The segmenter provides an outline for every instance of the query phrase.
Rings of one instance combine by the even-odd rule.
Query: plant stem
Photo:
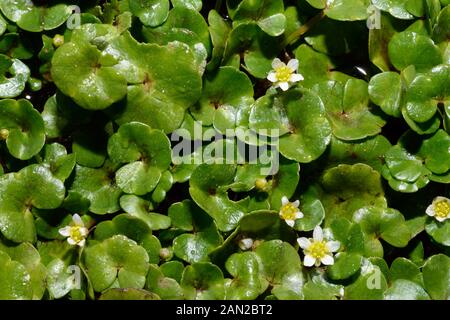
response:
[[[283,48],[297,41],[316,24],[322,19],[325,15],[324,11],[322,10],[315,16],[302,25],[295,31],[287,37],[283,43]]]

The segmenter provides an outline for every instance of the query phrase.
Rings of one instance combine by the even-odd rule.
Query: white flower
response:
[[[280,217],[291,227],[293,227],[295,223],[295,220],[302,218],[303,218],[304,214],[303,213],[299,211],[298,206],[299,208],[299,199],[294,202],[289,202],[288,198],[284,196],[282,198],[282,205],[279,212]]]
[[[248,250],[252,248],[254,243],[253,239],[249,238],[245,238],[240,240],[238,246],[239,244],[240,249],[244,251]]]
[[[449,199],[445,197],[439,196],[434,199],[433,198],[432,204],[428,206],[426,210],[426,214],[432,217],[433,217],[440,222],[442,222],[450,218],[450,199]]]
[[[316,226],[313,232],[313,239],[308,239],[304,237],[297,239],[298,245],[302,248],[305,255],[304,261],[304,265],[308,267],[315,265],[316,266],[320,266],[321,263],[325,265],[330,265],[334,264],[333,252],[335,252],[339,249],[340,245],[340,241],[328,241],[324,240],[323,231],[320,226]]]
[[[62,236],[67,237],[67,240],[70,245],[77,245],[81,247],[85,246],[85,239],[90,231],[85,227],[83,222],[81,218],[77,213],[72,216],[72,223],[66,227],[62,228],[58,231]]]
[[[305,79],[301,74],[296,73],[298,68],[298,64],[299,64],[297,59],[291,59],[287,65],[277,58],[275,58],[272,63],[273,70],[268,74],[267,79],[273,83],[274,83],[274,87],[280,87],[284,91],[288,90],[291,83],[294,83]]]

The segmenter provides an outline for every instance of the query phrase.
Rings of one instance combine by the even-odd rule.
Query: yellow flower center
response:
[[[282,219],[287,220],[295,220],[296,218],[296,214],[298,210],[292,203],[287,203],[286,205],[282,206],[281,211],[280,209]]]
[[[287,66],[283,66],[283,67],[278,68],[275,70],[277,79],[280,82],[288,82],[290,79],[292,74],[292,70],[288,67]]]
[[[81,227],[79,226],[72,226],[70,230],[70,238],[72,238],[77,243],[83,240],[84,238],[84,237],[81,232]]]
[[[324,241],[313,241],[311,245],[307,248],[308,254],[317,259],[321,259],[322,258],[327,254],[329,253],[328,248],[327,250],[326,242]]]
[[[8,138],[9,134],[9,130],[4,128],[0,130],[0,139],[2,140],[6,140]]]
[[[267,180],[263,178],[259,179],[258,178],[255,182],[255,186],[257,189],[262,191],[266,191],[268,184]]]
[[[434,206],[435,214],[437,217],[444,218],[448,217],[450,214],[450,204],[445,200],[441,200],[437,202],[436,202]]]

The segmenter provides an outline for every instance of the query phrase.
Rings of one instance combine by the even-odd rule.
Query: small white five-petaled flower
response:
[[[288,90],[290,85],[291,84],[305,79],[301,74],[296,73],[298,68],[299,63],[297,59],[291,59],[287,65],[279,59],[275,58],[272,63],[273,70],[268,74],[267,79],[273,83],[274,83],[274,87],[280,87],[284,91]]]
[[[428,206],[426,210],[426,214],[432,217],[433,217],[440,222],[442,222],[450,218],[450,199],[449,199],[445,197],[439,196],[434,199],[433,198],[432,204]]]
[[[298,209],[299,205],[299,200],[297,200],[293,202],[289,202],[288,198],[284,195],[282,198],[282,205],[279,212],[280,217],[292,228],[295,224],[295,220],[302,218],[303,218],[304,214]]]
[[[298,238],[297,241],[299,245],[303,250],[305,256],[303,264],[308,267],[312,266],[314,265],[318,267],[321,263],[325,265],[333,265],[334,263],[333,252],[335,252],[339,249],[340,245],[340,241],[328,241],[324,240],[323,230],[320,226],[316,226],[313,232],[313,238],[309,239],[304,237]]]
[[[62,236],[67,237],[67,240],[70,245],[77,245],[81,247],[85,246],[85,239],[90,231],[85,227],[83,222],[81,218],[77,213],[72,216],[72,223],[64,228],[59,229],[59,232]]]

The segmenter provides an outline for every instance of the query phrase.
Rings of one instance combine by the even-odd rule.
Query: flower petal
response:
[[[249,238],[244,238],[246,239],[242,239],[239,241],[239,245],[240,249],[244,251],[250,249],[253,245],[253,239]]]
[[[67,241],[70,245],[74,245],[78,243],[75,241],[75,240],[70,237],[68,239],[67,237]]]
[[[308,238],[304,237],[300,237],[302,238],[297,238],[297,241],[300,247],[300,248],[305,249],[306,249],[311,245],[311,241]]]
[[[304,77],[300,74],[292,74],[290,78],[290,82],[296,82],[304,80]]]
[[[315,227],[313,233],[313,237],[315,241],[322,241],[323,239],[323,231],[322,229],[319,225]]]
[[[59,234],[60,234],[65,237],[69,237],[70,236],[70,232],[71,228],[70,226],[66,226],[66,227],[61,228],[58,230]]]
[[[439,222],[443,222],[449,217],[443,217],[435,216],[436,220],[438,220]]]
[[[304,215],[301,211],[297,211],[295,215],[295,219],[300,219],[304,217]]]
[[[77,243],[78,246],[83,247],[85,245],[85,241],[87,240],[83,239]]]
[[[292,203],[295,208],[298,208],[300,203],[299,200],[297,200]]]
[[[435,216],[434,204],[432,204],[428,206],[426,210],[426,214],[432,217]]]
[[[289,204],[289,201],[287,197],[285,196],[283,196],[281,200],[282,204],[282,206],[285,206],[288,202]]]
[[[450,204],[450,199],[447,198],[442,196],[437,196],[437,197],[433,199],[433,202],[445,201]]]
[[[76,226],[84,226],[84,224],[81,218],[78,214],[74,214],[72,217],[72,219]]]
[[[292,59],[288,62],[287,66],[294,72],[298,69],[299,63],[300,62],[296,59]]]
[[[325,265],[333,265],[334,263],[334,258],[330,255],[325,255],[322,259],[321,257],[321,262]]]
[[[314,265],[316,263],[316,259],[313,257],[309,255],[305,255],[304,260],[303,262],[304,266],[310,267]]]
[[[295,224],[295,220],[285,220],[285,221],[287,224],[288,225],[292,228],[292,226],[293,228]]]
[[[268,80],[274,83],[278,81],[277,77],[275,72],[270,72],[267,77]]]
[[[82,228],[81,226],[80,231],[81,236],[86,237],[88,235],[89,231],[87,228],[83,227]]]
[[[327,249],[331,252],[336,252],[340,247],[340,242],[338,241],[330,241],[326,243]]]
[[[272,68],[275,69],[277,69],[285,66],[287,65],[278,58],[275,58],[272,62]]]
[[[281,82],[280,81],[279,86],[283,91],[287,91],[289,89],[289,85],[288,82]]]

